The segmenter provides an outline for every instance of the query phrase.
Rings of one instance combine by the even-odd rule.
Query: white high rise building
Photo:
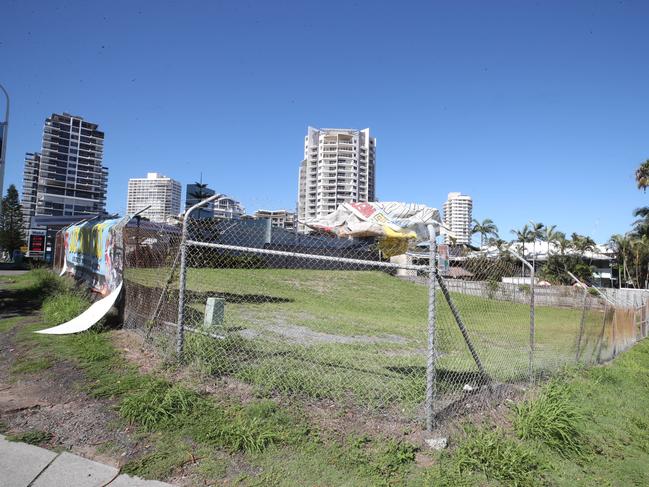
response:
[[[369,127],[363,130],[347,129],[318,129],[308,126],[308,132],[304,142],[304,159],[301,163],[299,173],[298,202],[298,218],[299,222],[324,216],[335,210],[339,204],[346,202],[363,202],[375,200],[375,177],[376,139],[371,137]],[[298,229],[301,233],[307,230],[303,223],[298,223]]]
[[[458,192],[448,193],[447,201],[443,204],[444,216],[444,224],[455,234],[455,241],[448,235],[445,236],[445,243],[469,244],[471,239],[472,205],[472,198],[467,195],[463,195]]]
[[[166,222],[169,217],[176,216],[180,213],[181,197],[181,183],[175,180],[154,172],[148,173],[146,178],[131,178],[128,183],[127,204],[127,214],[132,214],[137,212],[149,205],[151,205],[150,209],[145,210],[141,215],[154,222]]]

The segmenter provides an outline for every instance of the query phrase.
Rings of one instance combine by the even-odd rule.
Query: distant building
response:
[[[149,209],[140,214],[153,222],[165,223],[169,217],[176,216],[180,213],[181,195],[181,186],[180,182],[166,176],[154,172],[148,173],[146,178],[131,178],[128,183],[127,204],[127,214],[133,214],[151,205]]]
[[[444,223],[455,236],[455,241],[448,235],[445,236],[445,242],[448,244],[452,243],[469,245],[471,238],[472,206],[472,197],[457,192],[451,192],[443,206],[444,214]]]
[[[208,185],[201,183],[194,183],[186,185],[185,211],[193,206],[215,194],[214,190],[206,186]],[[197,209],[192,214],[192,218],[201,219],[205,219],[214,217],[214,202],[212,201]]]
[[[332,212],[343,202],[363,202],[375,200],[375,177],[376,139],[370,136],[369,128],[363,130],[349,129],[318,129],[308,126],[308,132],[304,140],[304,160],[300,163],[298,193],[298,218],[299,222],[324,216]],[[307,231],[306,225],[298,222],[298,231],[303,232]]]
[[[269,219],[271,222],[271,226],[278,228],[283,228],[289,230],[295,229],[296,219],[296,214],[287,210],[257,210],[254,215],[255,219]]]
[[[106,213],[106,200],[108,169],[102,165],[104,133],[98,130],[97,124],[86,121],[81,117],[65,113],[53,114],[44,121],[41,152],[26,153],[23,186],[23,214],[26,233],[29,241],[32,234],[31,219],[36,216],[64,216],[86,218]]]
[[[214,201],[214,216],[218,218],[227,219],[240,219],[245,214],[245,210],[241,203],[225,195]]]

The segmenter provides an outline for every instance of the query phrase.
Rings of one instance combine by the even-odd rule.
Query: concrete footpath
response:
[[[23,443],[7,441],[4,436],[0,434],[0,487],[111,487],[171,487],[170,484],[133,477],[124,474],[120,475],[117,468],[92,461],[67,452],[59,453]]]

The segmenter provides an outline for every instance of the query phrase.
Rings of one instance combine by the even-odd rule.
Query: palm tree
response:
[[[522,249],[521,253],[524,260],[525,256],[525,243],[530,242],[532,238],[532,234],[531,230],[526,223],[520,230],[512,229],[511,232],[513,234],[517,237],[511,242],[520,242]],[[525,267],[524,263],[522,263],[522,272],[523,276]]]
[[[473,224],[471,230],[471,235],[478,233],[480,234],[480,248],[482,248],[487,237],[492,236],[496,238],[498,237],[498,229],[493,220],[487,218],[481,222],[473,218]]]
[[[565,233],[561,232],[556,232],[555,240],[556,244],[559,249],[559,255],[564,256],[566,252],[571,246],[571,240],[567,239]]]
[[[531,227],[530,229],[533,245],[533,266],[535,269],[536,253],[536,244],[537,240],[541,240],[544,235],[544,226],[542,223],[538,223],[531,221],[529,221]]]
[[[566,236],[561,232],[556,230],[556,225],[550,225],[545,227],[542,239],[548,243],[548,254],[550,254],[550,250],[552,246],[557,243],[560,235]]]
[[[619,287],[622,288],[622,282],[628,283],[631,278],[627,263],[628,259],[628,254],[630,253],[632,244],[632,238],[627,234],[622,235],[618,234],[613,234],[608,243],[615,252],[618,263],[618,269]]]
[[[638,168],[635,173],[635,177],[638,189],[642,189],[645,193],[648,186],[649,188],[649,159],[645,160]]]
[[[644,207],[636,208],[633,212],[633,216],[637,218],[633,223],[634,230],[634,234],[639,237],[645,235],[649,235],[649,207]]]

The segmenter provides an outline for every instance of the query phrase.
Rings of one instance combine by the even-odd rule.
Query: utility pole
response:
[[[6,152],[8,131],[9,119],[10,101],[9,96],[4,87],[0,83],[0,89],[4,94],[6,99],[6,103],[4,121],[0,122],[0,197],[2,197],[4,190],[4,181],[6,158]],[[2,209],[0,204],[0,214]]]

